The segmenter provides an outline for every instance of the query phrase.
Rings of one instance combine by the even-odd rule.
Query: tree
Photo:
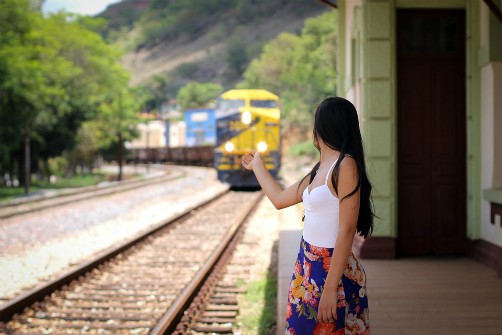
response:
[[[227,60],[229,67],[230,71],[236,76],[240,76],[244,70],[248,62],[248,57],[246,49],[247,45],[243,39],[237,37],[230,40],[228,44],[227,55]]]
[[[75,147],[71,154],[71,163],[74,169],[78,166],[84,167],[85,165],[90,170],[92,170],[96,158],[101,148],[102,138],[106,137],[106,134],[102,132],[96,121],[92,120],[93,121],[87,121],[83,123],[77,132],[75,141],[76,141]]]
[[[172,77],[167,75],[157,75],[144,86],[140,88],[144,92],[145,98],[146,107],[150,110],[156,110],[159,114],[161,105],[170,98],[175,98],[175,93],[174,86]]]
[[[105,43],[99,35],[91,29],[99,27],[100,23],[74,15],[59,13],[46,18],[32,8],[28,0],[1,0],[0,5],[0,122],[0,139],[2,143],[0,151],[0,170],[11,169],[10,158],[21,150],[20,142],[23,142],[24,154],[24,166],[24,177],[25,193],[29,190],[31,160],[36,161],[60,155],[63,151],[72,149],[75,144],[75,135],[82,122],[95,118],[103,103],[124,90],[128,83],[128,75],[120,63],[121,54]],[[37,156],[33,157],[32,144]]]
[[[278,37],[265,45],[262,53],[257,59],[253,60],[244,73],[244,81],[238,85],[244,87],[262,87],[274,92],[278,92],[286,90],[290,87],[292,83],[288,82],[285,77],[289,71],[295,71],[295,54],[299,48],[301,41],[301,37],[288,33],[281,33]]]
[[[279,94],[283,103],[284,116],[288,121],[307,125],[312,122],[312,114],[315,106],[325,97],[336,94],[336,66],[335,62],[336,34],[336,27],[337,13],[332,11],[311,19],[306,20],[300,36],[287,33],[283,33],[265,45],[262,53],[257,59],[253,60],[244,73],[244,80],[237,86],[241,88],[264,88]]]
[[[31,129],[34,123],[50,120],[50,115],[45,107],[48,102],[54,105],[59,102],[62,94],[61,86],[52,82],[51,77],[55,68],[55,63],[51,62],[43,63],[44,53],[48,52],[40,42],[41,38],[34,28],[39,25],[40,15],[36,15],[29,1],[4,0],[1,4],[0,10],[1,16],[0,34],[2,38],[0,50],[0,68],[1,78],[0,86],[1,92],[0,99],[2,118],[8,126],[1,130],[22,135],[24,146],[24,182],[25,192],[29,193],[30,159],[30,145]]]
[[[205,107],[220,94],[223,92],[223,88],[221,85],[213,83],[203,83],[191,82],[184,86],[180,89],[177,96],[177,100],[178,104],[183,108],[181,109],[192,108]]]
[[[100,112],[97,119],[91,126],[95,127],[95,131],[101,135],[98,141],[98,146],[103,150],[114,148],[116,149],[117,160],[119,167],[118,180],[122,180],[123,154],[124,146],[124,142],[132,139],[138,135],[136,127],[139,122],[138,113],[143,102],[140,90],[129,88],[124,88],[121,90],[117,91],[115,95],[109,97],[100,107]]]

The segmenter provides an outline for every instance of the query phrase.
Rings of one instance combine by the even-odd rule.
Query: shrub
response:
[[[65,175],[68,169],[69,164],[68,163],[67,159],[63,157],[55,157],[53,158],[49,158],[47,162],[48,171],[49,175],[53,175],[61,177]]]
[[[308,156],[314,157],[318,156],[319,152],[318,151],[314,146],[311,139],[307,141],[301,142],[291,145],[290,151],[292,155],[297,156],[307,155]]]

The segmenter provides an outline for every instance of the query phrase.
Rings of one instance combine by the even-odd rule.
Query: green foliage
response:
[[[0,40],[2,43],[6,43],[13,39],[18,39],[25,35],[32,27],[32,9],[28,0],[3,0],[0,3]]]
[[[73,188],[89,186],[94,185],[105,180],[105,174],[101,173],[94,173],[92,174],[87,174],[77,175],[70,178],[57,178],[55,183],[51,183],[47,180],[42,180],[34,182],[31,187],[32,191],[37,191],[41,189],[54,189],[54,190],[66,188]],[[0,203],[9,201],[24,194],[24,189],[17,187],[0,187]]]
[[[17,197],[22,196],[24,193],[24,189],[19,187],[0,187],[0,203],[5,202],[11,201]],[[39,189],[36,187],[32,187],[33,192]]]
[[[89,173],[76,175],[72,177],[68,178],[57,178],[55,183],[53,184],[47,180],[43,180],[37,181],[34,185],[44,189],[50,188],[54,189],[65,188],[69,188],[90,186],[95,185],[107,179],[106,174],[98,172],[99,173]]]
[[[49,158],[47,162],[47,169],[48,175],[53,175],[61,177],[62,176],[66,174],[69,165],[67,159],[63,157],[56,157],[52,158]]]
[[[108,136],[103,131],[102,127],[99,127],[99,123],[95,120],[84,122],[78,130],[75,139],[76,143],[71,156],[75,165],[87,166],[91,167],[99,151],[103,145],[104,140],[102,140]]]
[[[177,96],[177,100],[178,104],[183,108],[181,109],[204,107],[217,98],[217,96],[223,92],[223,88],[221,85],[213,83],[203,83],[191,82],[186,85],[180,89]]]
[[[184,34],[193,35],[200,31],[209,24],[216,21],[219,16],[221,16],[223,10],[225,11],[232,6],[235,0],[187,0],[155,1],[150,2],[150,10],[143,15],[139,22],[142,28],[143,36],[140,42],[141,45],[148,45],[160,40],[164,40],[173,39]]]
[[[194,74],[199,70],[199,66],[195,63],[183,63],[176,67],[175,72],[181,76],[185,78],[193,78]]]
[[[337,12],[332,11],[315,18],[306,20],[305,25],[300,36],[287,33],[282,33],[275,39],[265,45],[259,58],[253,60],[244,74],[244,80],[237,86],[241,88],[264,88],[276,93],[281,97],[285,117],[288,121],[305,124],[305,122],[312,123],[312,117],[315,107],[324,97],[336,95],[336,68],[335,57]]]
[[[292,0],[279,0],[275,1],[263,0],[150,0],[148,10],[144,11],[137,4],[142,0],[126,0],[111,7],[102,16],[110,19],[110,26],[118,44],[122,45],[133,55],[141,49],[146,58],[132,60],[130,64],[138,71],[155,59],[159,59],[165,56],[179,58],[179,50],[185,54],[192,51],[198,53],[195,62],[182,63],[175,68],[169,67],[168,73],[163,73],[158,76],[168,79],[166,85],[159,86],[156,78],[148,78],[140,84],[149,95],[146,111],[158,110],[162,103],[175,98],[180,87],[191,81],[219,83],[228,89],[233,88],[242,79],[242,75],[252,59],[260,54],[264,45],[273,35],[269,28],[274,30],[281,26],[290,29],[290,25],[284,18],[290,18],[295,21],[302,17],[328,8],[316,1]],[[113,22],[124,19],[123,15],[125,8],[140,8],[136,13],[142,17],[119,28]],[[198,52],[203,52],[205,47],[206,54],[202,55]],[[139,67],[135,66],[136,62],[140,62]],[[123,4],[123,8],[119,8],[119,4]],[[123,34],[118,33],[123,28]]]
[[[230,70],[235,74],[240,75],[243,71],[248,62],[248,57],[246,49],[247,43],[240,38],[234,37],[229,41],[227,49],[227,60]]]
[[[277,280],[275,275],[269,273],[261,279],[249,283],[246,293],[243,300],[238,318],[238,320],[241,325],[243,333],[250,335],[254,334],[259,335],[270,335],[275,334],[276,315]]]
[[[118,143],[121,136],[123,141],[131,140],[138,136],[136,126],[140,121],[137,115],[143,102],[140,90],[131,88],[124,88],[114,98],[104,102],[100,107],[100,112],[96,119],[87,126],[93,129],[91,133],[95,135],[97,139],[97,148],[106,149]]]
[[[123,31],[123,32],[131,30],[135,23],[147,9],[142,4],[142,0],[125,0],[108,6],[110,7],[98,16],[108,22],[107,27],[99,30],[102,35],[111,39],[119,32]]]
[[[43,180],[35,182],[34,186],[39,188],[50,189],[73,188],[81,187],[90,186],[94,185],[106,179],[106,175],[103,173],[89,173],[87,174],[81,174],[68,178],[57,178],[54,184],[51,183],[47,180]]]
[[[149,8],[138,21],[137,26],[142,30],[142,35],[138,42],[138,46],[151,46],[161,41],[173,40],[183,36],[196,36],[202,32],[207,31],[210,26],[217,25],[226,18],[231,17],[230,24],[226,31],[232,31],[238,24],[247,24],[270,18],[285,6],[290,6],[299,12],[306,7],[312,5],[304,0],[255,0],[251,1],[247,0],[172,0],[168,1],[160,0],[151,0]]]
[[[66,14],[65,16],[70,18],[75,21],[81,26],[90,31],[98,33],[102,33],[108,29],[109,23],[106,19],[100,17],[96,17],[84,16],[73,14]]]
[[[319,156],[319,152],[315,147],[313,144],[312,140],[308,140],[308,141],[301,142],[291,145],[290,150],[291,154],[295,156],[300,156],[307,155],[313,157],[317,157]]]
[[[71,14],[59,13],[46,17],[31,7],[29,0],[1,0],[0,5],[0,144],[0,173],[7,171],[15,174],[12,157],[22,157],[23,134],[28,134],[31,144],[32,161],[36,162],[59,156],[74,149],[79,128],[86,121],[101,118],[103,114],[112,114],[107,106],[114,104],[127,88],[129,78],[128,74],[120,63],[122,55],[114,48],[106,44],[97,32],[103,27],[103,21]],[[121,114],[117,108],[111,108],[118,118]],[[126,108],[138,108],[131,104]]]
[[[145,102],[144,108],[148,111],[159,111],[160,107],[163,102],[167,101],[172,98],[175,98],[179,87],[175,85],[174,81],[172,76],[168,75],[156,75],[144,85],[137,88],[138,94],[142,95]]]

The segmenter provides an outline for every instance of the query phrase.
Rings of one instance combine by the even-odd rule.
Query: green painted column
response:
[[[396,115],[395,58],[394,54],[395,46],[395,15],[394,0],[363,0],[363,6],[362,67],[361,71],[362,81],[362,130],[364,139],[368,173],[374,186],[373,197],[376,213],[382,220],[375,220],[375,230],[373,236],[397,237],[397,195],[396,142]]]
[[[480,47],[480,1],[474,0],[467,0],[465,5],[467,17],[467,76],[466,80],[467,88],[467,118],[466,122],[467,138],[467,237],[472,240],[480,239],[481,235],[481,222],[482,220],[481,209],[482,198],[481,189],[481,97],[480,66],[483,58],[483,51]]]

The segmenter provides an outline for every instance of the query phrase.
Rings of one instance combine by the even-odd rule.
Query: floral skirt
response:
[[[302,236],[298,257],[296,261],[288,295],[285,335],[341,335],[370,334],[368,299],[366,291],[366,274],[359,261],[352,252],[349,258],[343,274],[338,284],[337,297],[337,319],[330,323],[317,323],[317,312],[320,299],[329,268],[332,255],[334,248],[317,247],[306,242]]]

